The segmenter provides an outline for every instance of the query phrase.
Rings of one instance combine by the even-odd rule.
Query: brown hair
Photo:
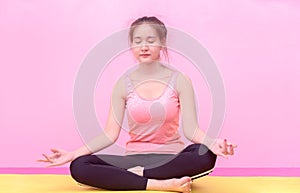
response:
[[[153,16],[149,17],[146,16],[139,18],[132,23],[130,27],[129,34],[129,40],[131,44],[133,40],[133,34],[136,27],[142,24],[152,24],[154,29],[155,29],[159,36],[160,40],[164,45],[162,49],[164,55],[167,60],[169,60],[168,55],[167,47],[165,46],[167,37],[167,30],[163,22],[161,21],[157,18]]]

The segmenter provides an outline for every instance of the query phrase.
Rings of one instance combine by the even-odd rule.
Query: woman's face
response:
[[[131,45],[131,49],[135,58],[137,59],[139,63],[151,63],[159,60],[160,58],[160,52],[162,48],[162,43],[154,27],[149,24],[142,24],[138,26],[134,29]]]

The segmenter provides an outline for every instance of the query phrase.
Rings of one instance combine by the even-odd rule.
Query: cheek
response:
[[[139,49],[137,48],[131,48],[132,55],[133,54],[136,58],[139,54]]]
[[[161,51],[160,47],[151,47],[151,53],[157,56],[161,55],[160,54],[160,50]]]

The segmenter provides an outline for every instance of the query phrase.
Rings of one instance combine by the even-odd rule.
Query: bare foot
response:
[[[190,177],[183,177],[179,179],[157,180],[151,179],[148,179],[147,190],[156,190],[173,191],[185,193],[190,193],[191,191],[191,181]]]

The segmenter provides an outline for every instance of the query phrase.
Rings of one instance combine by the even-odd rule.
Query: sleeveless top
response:
[[[126,103],[126,114],[128,119],[129,133],[130,139],[126,145],[126,155],[135,154],[155,153],[164,154],[176,154],[184,149],[184,144],[180,139],[180,134],[178,134],[180,105],[177,92],[174,87],[178,72],[173,72],[168,84],[164,89],[163,93],[158,97],[154,99],[146,99],[140,96],[136,91],[130,79],[129,74],[126,75],[127,90]],[[158,80],[150,80],[154,82]]]

